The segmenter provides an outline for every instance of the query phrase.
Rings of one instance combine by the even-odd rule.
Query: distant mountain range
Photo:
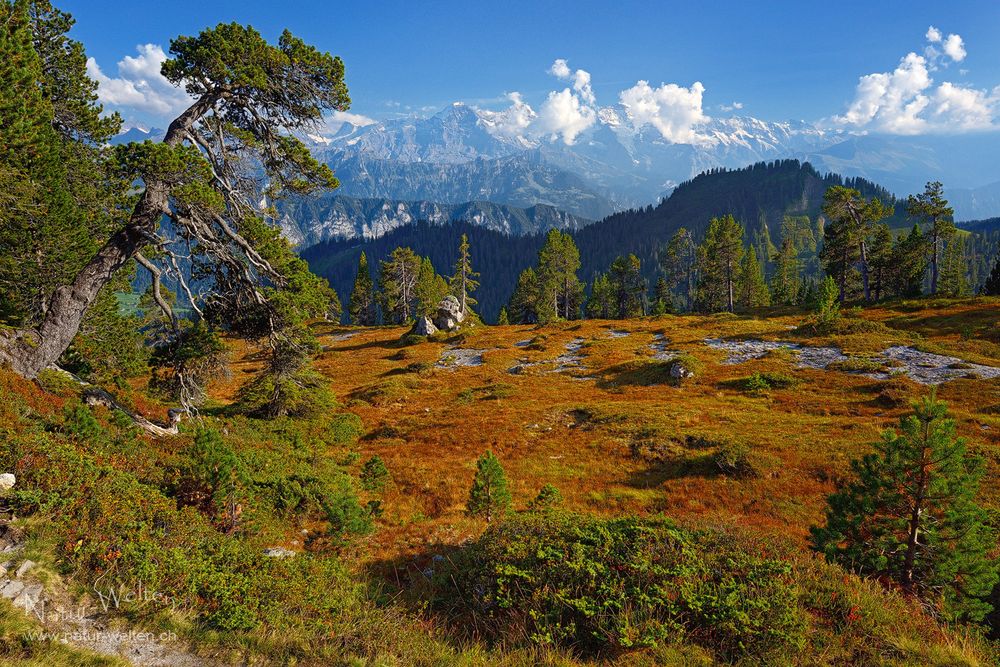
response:
[[[581,218],[598,219],[627,206],[630,201],[614,200],[598,186],[577,174],[554,165],[540,157],[536,151],[492,158],[478,157],[465,163],[429,162],[404,162],[374,158],[366,154],[352,154],[335,151],[322,154],[341,182],[340,194],[362,198],[433,201],[442,204],[456,204],[472,201],[488,201],[523,208],[542,204],[566,211]]]
[[[377,238],[401,226],[423,221],[439,225],[454,221],[462,221],[506,234],[521,235],[540,233],[552,228],[576,230],[590,224],[593,220],[578,217],[544,204],[523,208],[493,203],[488,201],[476,201],[453,205],[422,201],[406,201],[383,199],[362,199],[333,193],[284,201],[278,204],[280,226],[285,237],[297,246],[306,247],[331,239],[359,239],[368,240]]]
[[[331,166],[342,183],[335,196],[325,195],[310,203],[295,202],[282,208],[282,224],[290,238],[304,246],[328,238],[371,237],[416,220],[462,219],[510,234],[523,234],[554,226],[574,228],[619,211],[658,203],[682,182],[715,167],[738,168],[754,163],[792,158],[811,163],[819,172],[861,177],[880,184],[900,197],[922,190],[927,180],[942,180],[960,221],[1000,216],[1000,133],[920,137],[857,135],[820,129],[806,122],[771,122],[749,117],[714,118],[698,128],[701,140],[693,144],[670,143],[652,126],[633,128],[623,107],[600,108],[597,123],[570,145],[508,134],[496,113],[456,103],[427,118],[406,118],[359,126],[344,123],[332,136],[307,135],[312,151]],[[162,130],[131,127],[115,142],[160,138]]]
[[[572,145],[506,134],[496,113],[455,104],[428,118],[405,118],[362,126],[344,124],[330,137],[312,137],[313,149],[334,168],[342,182],[342,195],[456,203],[473,200],[484,200],[524,207],[541,202],[586,218],[600,218],[609,212],[656,203],[678,184],[714,167],[738,168],[760,161],[793,158],[809,162],[820,171],[862,177],[881,184],[900,197],[921,190],[927,180],[942,180],[955,206],[957,220],[1000,216],[1000,163],[994,158],[1000,148],[1000,133],[922,137],[857,135],[821,129],[804,121],[774,122],[748,117],[714,118],[698,129],[702,140],[694,144],[670,144],[650,125],[635,130],[622,107],[601,108],[598,122]]]

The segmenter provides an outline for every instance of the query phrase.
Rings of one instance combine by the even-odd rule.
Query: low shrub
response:
[[[916,384],[902,376],[898,376],[878,383],[873,388],[876,394],[874,402],[878,406],[891,409],[905,407],[916,397]]]
[[[887,368],[887,364],[880,360],[870,357],[856,356],[852,356],[847,359],[829,364],[828,369],[837,370],[844,372],[859,373],[877,373],[886,372]]]
[[[498,400],[511,397],[515,394],[515,389],[512,385],[505,383],[495,383],[484,387],[484,391],[483,400]]]
[[[632,518],[603,519],[555,511],[518,515],[490,528],[478,541],[452,559],[449,566],[435,573],[436,606],[448,612],[459,627],[478,628],[492,640],[506,644],[523,642],[566,648],[587,657],[690,641],[712,650],[720,659],[757,661],[792,654],[804,644],[805,621],[797,606],[798,593],[789,564],[753,554],[722,537],[686,532],[667,521]]]
[[[365,432],[361,418],[353,413],[341,413],[334,415],[330,418],[326,434],[329,440],[335,444],[350,444],[355,442],[364,435]]]
[[[329,388],[329,381],[322,375],[308,364],[288,373],[263,372],[242,386],[238,392],[237,399],[230,407],[231,412],[261,418],[270,418],[285,416],[310,418],[332,408],[335,403],[333,395]]]
[[[529,510],[536,511],[545,511],[550,510],[562,504],[563,499],[560,490],[552,484],[547,484],[542,487],[537,495],[529,505]]]
[[[757,372],[747,377],[735,381],[735,385],[743,391],[752,395],[757,395],[764,394],[773,389],[781,389],[794,386],[799,383],[797,379],[785,374],[779,373],[768,373]]]
[[[375,455],[366,461],[363,466],[360,475],[361,486],[366,490],[372,492],[382,492],[390,479],[390,474],[381,457]]]
[[[703,364],[698,358],[690,354],[681,352],[674,357],[668,362],[672,371],[672,369],[679,366],[692,376],[697,376],[701,374],[703,370]]]
[[[351,395],[356,400],[363,401],[371,405],[382,407],[403,400],[409,392],[407,385],[399,378],[390,378],[359,389]]]
[[[405,367],[405,372],[419,375],[423,377],[430,375],[436,365],[426,361],[418,361],[410,364]]]
[[[512,397],[515,393],[515,387],[506,383],[494,383],[492,384],[464,389],[458,395],[459,402],[465,404],[469,404],[477,399],[485,401],[490,400],[499,400]]]
[[[727,443],[720,448],[713,457],[715,464],[722,473],[736,478],[751,478],[759,476],[759,472],[754,464],[749,447],[743,444]]]
[[[339,539],[369,530],[370,518],[357,501],[349,476],[325,460],[315,460],[312,450],[291,437],[274,450],[249,453],[235,447],[243,438],[224,437],[217,431],[203,427],[189,446],[178,451],[171,463],[150,466],[147,481],[113,465],[123,457],[105,454],[121,450],[120,438],[139,440],[131,430],[120,434],[102,425],[84,405],[71,405],[58,429],[38,430],[28,416],[23,424],[6,423],[0,454],[0,467],[17,474],[18,484],[7,501],[42,543],[55,545],[53,559],[61,572],[86,583],[100,581],[102,587],[132,590],[136,583],[163,596],[134,612],[146,615],[178,608],[191,610],[196,628],[229,632],[300,630],[308,626],[325,627],[330,634],[339,628],[339,615],[364,593],[332,556],[268,559],[255,537],[273,523],[273,514],[294,511],[302,521],[325,521],[331,538]],[[235,418],[231,428],[240,429],[250,420]]]
[[[427,337],[418,335],[417,334],[407,333],[401,337],[398,343],[399,347],[408,347],[421,344],[427,341]]]

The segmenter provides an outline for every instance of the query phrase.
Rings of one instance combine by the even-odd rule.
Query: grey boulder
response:
[[[415,335],[426,336],[432,335],[438,331],[438,329],[430,318],[425,316],[417,318],[417,319],[410,333]]]

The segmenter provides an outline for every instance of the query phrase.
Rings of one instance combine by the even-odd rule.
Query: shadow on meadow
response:
[[[603,389],[610,389],[623,386],[645,386],[662,385],[674,387],[679,386],[677,379],[670,376],[674,361],[652,361],[636,360],[610,366],[598,371],[597,387]]]
[[[890,327],[917,332],[927,336],[957,335],[965,337],[973,336],[996,341],[1000,335],[996,327],[1000,320],[1000,312],[995,301],[975,299],[962,303],[971,307],[949,310],[945,307],[956,304],[953,300],[940,299],[938,300],[910,300],[882,305],[887,312],[900,314],[885,319],[885,323]],[[935,308],[941,309],[928,312]]]
[[[669,481],[687,478],[702,478],[707,479],[719,477],[724,474],[717,464],[715,454],[705,453],[688,457],[662,461],[651,464],[647,468],[630,473],[623,482],[627,486],[637,489],[647,489],[656,488]]]

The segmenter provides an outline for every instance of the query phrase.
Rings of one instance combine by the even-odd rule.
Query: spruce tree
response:
[[[362,251],[359,258],[356,277],[350,299],[349,316],[352,323],[361,326],[374,326],[377,322],[377,314],[375,288],[370,272],[366,253]]]
[[[780,251],[773,257],[774,271],[771,280],[770,289],[773,303],[780,305],[792,305],[798,302],[801,285],[801,264],[798,259],[798,254],[791,239],[787,238],[782,241]]]
[[[28,2],[0,2],[0,190],[0,323],[33,327],[43,320],[57,288],[70,281],[114,228],[122,222],[130,183],[119,177],[107,142],[120,128],[121,120],[116,113],[103,116],[96,95],[96,83],[88,78],[83,46],[66,35],[73,24],[72,18],[43,0]],[[121,312],[114,292],[128,292],[135,268],[130,265],[115,273],[98,293],[59,363],[92,382],[122,381],[142,371],[147,355],[135,317]]]
[[[468,307],[476,304],[475,300],[471,297],[471,293],[480,285],[476,279],[481,275],[472,270],[471,257],[469,250],[470,246],[466,234],[462,234],[459,249],[459,255],[455,265],[455,272],[449,281],[451,293],[458,298],[462,314],[467,313]]]
[[[828,327],[838,319],[840,314],[839,288],[831,276],[826,276],[810,298],[814,312],[816,316],[818,325],[822,328]]]
[[[250,473],[242,459],[225,442],[217,431],[203,427],[197,433],[187,452],[187,468],[182,472],[189,484],[196,487],[192,500],[196,500],[209,508],[217,524],[227,533],[231,533],[239,527],[243,504],[252,483]]]
[[[852,298],[850,286],[850,277],[858,257],[858,246],[850,235],[851,228],[846,220],[829,220],[823,228],[824,235],[823,242],[819,255],[825,273],[834,279],[839,291],[838,300],[842,303]]]
[[[625,319],[644,315],[646,306],[646,283],[641,273],[641,262],[633,253],[625,257],[618,257],[611,265],[608,276],[614,301],[613,312],[614,316],[619,319]]]
[[[654,302],[651,311],[651,315],[661,315],[674,312],[672,292],[664,276],[660,275],[657,280],[654,290]]]
[[[893,269],[893,242],[891,230],[887,224],[881,223],[876,226],[874,236],[872,240],[869,259],[871,267],[873,299],[877,302],[885,296]]]
[[[390,480],[391,476],[381,457],[374,455],[365,462],[362,467],[359,478],[363,489],[372,492],[382,492]]]
[[[594,279],[591,288],[590,294],[586,304],[586,312],[588,317],[594,319],[609,319],[612,315],[615,305],[614,298],[614,290],[607,274],[603,273],[599,273]]]
[[[907,297],[919,296],[923,290],[924,277],[927,270],[928,242],[926,237],[921,231],[919,226],[915,224],[907,236],[899,238],[894,245],[890,262],[892,267],[891,278],[894,292],[896,296]]]
[[[511,297],[508,309],[508,315],[512,323],[519,324],[531,324],[539,321],[538,306],[540,295],[540,288],[537,276],[533,268],[529,267],[520,272],[515,289]]]
[[[414,290],[416,304],[414,313],[417,317],[434,315],[437,311],[437,306],[448,294],[448,285],[444,278],[437,274],[429,258],[425,257],[420,259],[420,263]]]
[[[968,269],[968,264],[965,251],[966,247],[965,236],[953,234],[941,255],[938,292],[951,297],[961,297],[970,295],[969,281],[967,277]]]
[[[543,512],[551,510],[562,504],[563,498],[561,493],[557,487],[550,483],[546,483],[539,491],[535,498],[529,504],[528,510],[536,512]]]
[[[35,325],[44,317],[56,288],[68,281],[84,265],[105,231],[89,224],[91,216],[103,221],[106,216],[84,188],[99,188],[109,175],[104,172],[96,151],[82,145],[73,146],[58,133],[53,100],[45,92],[57,93],[47,81],[44,63],[36,48],[29,2],[8,3],[0,1],[0,163],[27,186],[24,190],[31,198],[17,202],[21,214],[8,216],[0,231],[0,285],[8,321],[15,325]],[[70,160],[74,153],[86,154],[86,160]],[[72,161],[78,173],[69,173],[67,163]],[[86,73],[77,73],[79,78],[86,80]]]
[[[750,309],[769,306],[771,302],[771,295],[764,277],[762,268],[757,258],[757,251],[751,247],[745,254],[740,269],[738,291],[740,308]]]
[[[18,330],[0,338],[0,361],[30,379],[66,352],[101,293],[135,262],[148,272],[156,287],[164,270],[172,269],[195,313],[224,325],[238,335],[267,342],[270,351],[297,345],[303,318],[322,316],[331,295],[323,283],[298,267],[295,255],[260,210],[259,201],[338,186],[330,168],[318,162],[297,137],[330,111],[347,109],[350,103],[340,59],[314,49],[286,31],[272,45],[251,27],[223,23],[198,35],[175,38],[160,73],[171,83],[186,90],[195,101],[171,121],[162,141],[106,146],[117,122],[102,122],[94,93],[97,84],[86,79],[84,51],[59,33],[71,24],[66,16],[52,11],[47,2],[0,2],[0,89],[9,88],[10,72],[28,74],[35,81],[19,95],[0,92],[0,116],[23,107],[34,90],[59,98],[49,111],[21,115],[42,120],[64,140],[57,154],[27,168],[47,198],[44,220],[26,222],[32,232],[72,227],[76,235],[52,234],[61,244],[39,276],[41,309],[30,305]],[[198,268],[200,297],[194,297],[183,272],[171,267],[178,259],[173,239],[186,239]],[[35,64],[5,52],[23,53],[23,17],[30,7],[37,53]],[[66,188],[56,187],[60,168],[66,172]],[[0,152],[19,143],[2,137]],[[21,128],[0,118],[0,128]],[[51,151],[21,153],[39,157]]]
[[[1000,256],[999,254],[994,263],[993,268],[989,276],[985,282],[981,291],[982,295],[993,296],[1000,296]]]
[[[698,250],[691,233],[682,226],[672,237],[666,248],[659,255],[659,262],[671,289],[681,294],[688,312],[694,309],[695,289],[697,282]]]
[[[724,310],[734,313],[736,300],[736,288],[744,252],[743,239],[744,229],[730,214],[719,218],[713,218],[710,222],[705,239],[699,249],[699,300],[704,308],[710,311]]]
[[[925,234],[930,245],[930,263],[931,281],[930,290],[932,295],[937,293],[940,269],[939,265],[942,248],[942,243],[948,240],[955,234],[956,228],[953,221],[953,210],[943,195],[943,186],[941,182],[927,182],[924,193],[909,196],[906,208],[909,215],[923,220],[929,225]]]
[[[984,599],[997,581],[997,566],[989,556],[996,543],[984,510],[975,502],[983,465],[979,459],[967,454],[965,440],[955,436],[955,422],[948,417],[946,406],[932,394],[914,405],[914,413],[901,418],[899,432],[888,429],[870,454],[852,462],[852,477],[829,497],[825,526],[812,528],[813,546],[830,560],[863,574],[895,581],[904,591],[941,603],[950,617],[977,620],[990,610]]]
[[[582,301],[583,287],[576,275],[580,267],[580,254],[572,236],[557,229],[552,229],[547,234],[545,243],[539,252],[537,273],[540,290],[537,312],[539,321],[546,322],[556,318],[575,319]]]
[[[846,297],[846,278],[855,250],[862,278],[863,296],[866,302],[870,301],[870,267],[868,253],[869,238],[872,233],[874,225],[880,220],[892,214],[893,208],[884,206],[878,198],[864,199],[858,190],[837,185],[830,187],[824,194],[823,212],[828,218],[826,239],[833,256],[828,256],[828,260],[838,265],[837,273],[839,277],[841,303]]]
[[[484,516],[489,523],[497,516],[502,516],[510,507],[512,498],[509,490],[506,476],[500,461],[490,450],[477,459],[477,468],[467,505],[468,512],[474,516]]]
[[[416,286],[421,268],[421,259],[409,248],[396,248],[392,253],[389,260],[382,261],[380,267],[380,301],[384,318],[387,323],[402,324],[413,318],[417,304]]]
[[[338,294],[331,288],[330,293],[330,297],[328,306],[326,310],[325,317],[329,322],[339,323],[343,315],[343,308]]]
[[[510,324],[507,308],[504,306],[502,306],[499,312],[497,323],[498,326],[506,326]]]

